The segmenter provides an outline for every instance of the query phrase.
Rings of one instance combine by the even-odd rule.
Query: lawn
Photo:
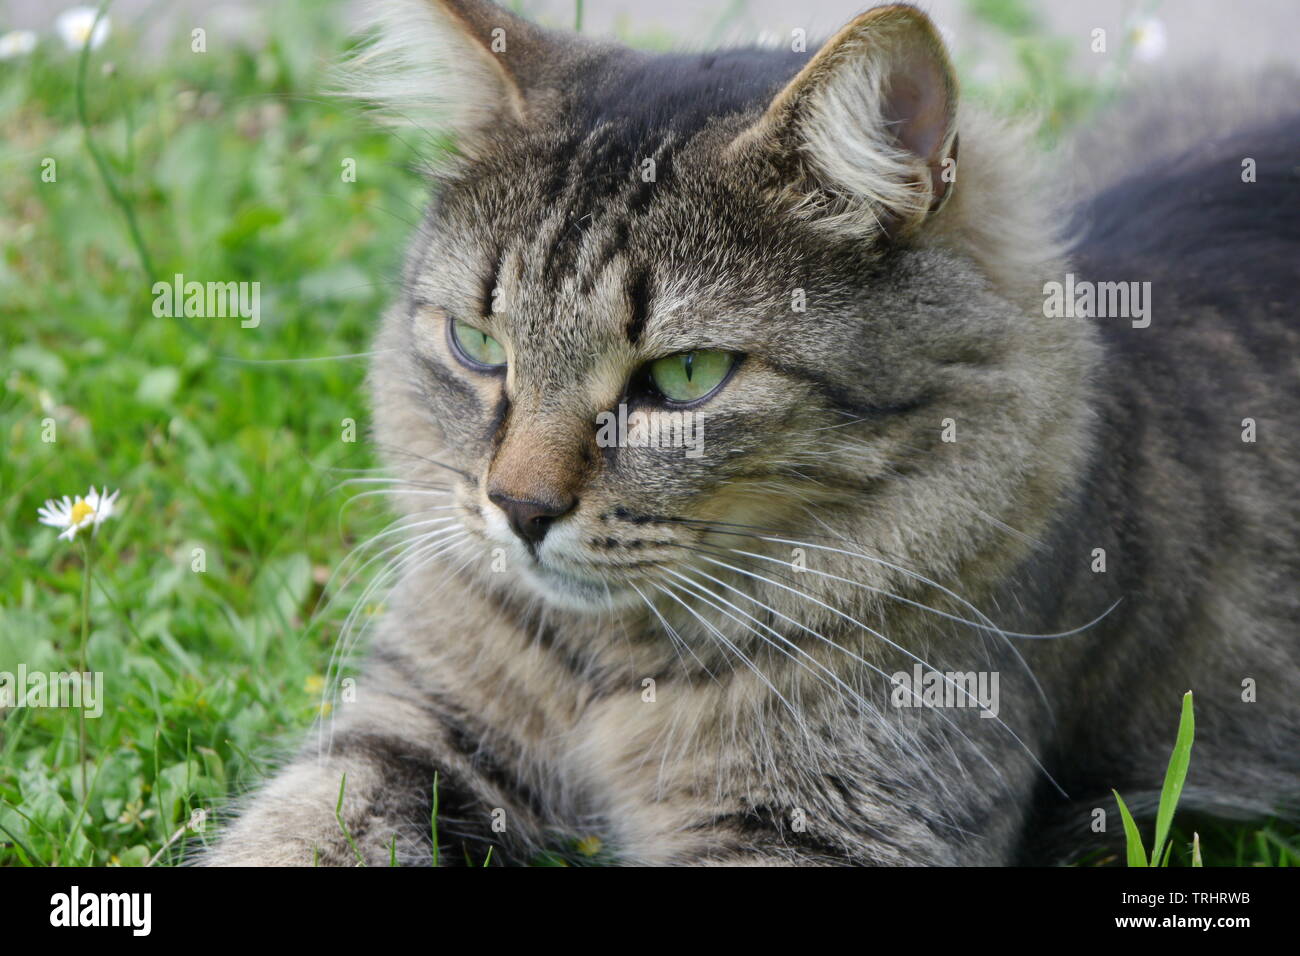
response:
[[[425,194],[415,167],[426,144],[374,128],[353,106],[324,96],[326,66],[347,46],[339,17],[322,13],[325,4],[283,1],[258,6],[260,44],[232,48],[209,36],[206,52],[194,52],[187,28],[158,50],[142,45],[142,24],[115,18],[106,43],[83,59],[47,35],[32,53],[0,63],[0,670],[76,671],[81,653],[86,551],[35,520],[46,498],[84,493],[90,485],[121,489],[120,510],[94,537],[85,669],[105,674],[103,715],[84,721],[85,763],[80,762],[82,725],[72,709],[17,708],[0,717],[0,865],[135,865],[176,863],[186,840],[204,840],[213,830],[184,833],[194,810],[214,808],[258,782],[277,741],[293,743],[318,713],[342,619],[371,577],[362,573],[323,603],[330,575],[351,551],[387,524],[381,497],[356,498],[374,461],[368,446],[363,357],[375,320],[392,294],[405,238],[419,217]],[[179,319],[156,315],[153,284],[180,274],[197,282],[259,282],[260,321],[254,327],[237,317]],[[1021,106],[1030,90],[1047,91],[1042,113],[1049,136],[1087,109],[1094,96],[1043,58],[1053,39],[1019,45],[1023,84],[1001,94]],[[1202,833],[1207,863],[1287,863],[1294,834],[1253,827]],[[1016,3],[977,4],[990,23],[1022,29]],[[382,597],[370,596],[360,613],[374,614]]]

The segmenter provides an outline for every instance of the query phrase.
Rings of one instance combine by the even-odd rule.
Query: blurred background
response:
[[[403,249],[427,196],[417,169],[428,144],[377,129],[348,104],[324,95],[327,68],[348,48],[349,7],[329,0],[271,0],[261,3],[119,0],[93,31],[94,11],[60,0],[0,1],[0,670],[75,670],[81,655],[105,680],[105,714],[80,726],[75,711],[28,708],[0,710],[0,865],[176,863],[186,842],[208,838],[190,819],[261,780],[271,741],[297,741],[317,716],[330,714],[339,677],[350,673],[352,647],[338,647],[343,617],[353,609],[363,624],[382,608],[382,561],[365,566],[387,521],[381,497],[364,497],[376,465],[366,442],[365,353],[378,316],[392,296]],[[1179,63],[1209,74],[1216,62],[1247,68],[1274,58],[1296,62],[1300,4],[1292,2],[935,0],[926,4],[949,37],[966,94],[1035,120],[1045,148],[1077,128],[1128,85]],[[861,7],[846,0],[527,1],[510,5],[549,24],[616,36],[645,48],[703,48],[723,41],[787,43],[792,28],[827,36]],[[261,322],[251,329],[234,319],[156,317],[150,289],[180,273],[190,280],[259,284]],[[1207,863],[1300,864],[1293,828],[1262,824],[1200,829]],[[99,530],[89,554],[36,521],[45,499],[82,494],[92,485],[121,489],[120,512]],[[583,853],[560,846],[551,862],[583,862]],[[1176,842],[1175,863],[1187,862],[1190,833]],[[1092,50],[1097,29],[1107,31],[1105,52]],[[194,29],[204,29],[204,50],[194,50]]]
[[[1140,20],[1157,17],[1162,23],[1168,58],[1178,63],[1200,63],[1219,59],[1257,61],[1273,58],[1296,59],[1300,27],[1300,4],[1283,0],[1166,0],[1088,0],[1027,0],[1021,3],[1004,0],[925,0],[915,3],[956,37],[985,33],[986,20],[1017,20],[1063,37],[1076,37],[1079,51],[1086,51],[1091,30],[1100,26],[1117,34]],[[659,33],[697,46],[711,41],[721,26],[737,39],[751,40],[765,33],[787,34],[790,28],[803,27],[812,36],[824,36],[871,4],[842,0],[728,0],[711,4],[699,0],[587,0],[583,10],[584,28],[599,34]],[[213,3],[200,0],[122,0],[113,7],[115,15],[146,24],[146,39],[159,45],[177,25],[208,23],[213,33],[253,41],[259,36],[259,10],[282,0]],[[44,0],[9,0],[6,27],[38,30],[51,26],[60,6]],[[572,0],[527,0],[505,4],[534,18],[556,24],[572,25],[574,12]],[[1102,61],[1093,60],[1090,67],[1101,69]]]

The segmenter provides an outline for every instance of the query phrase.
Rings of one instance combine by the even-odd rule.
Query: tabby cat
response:
[[[1163,106],[1070,164],[1108,178],[1081,204],[1020,131],[961,102],[942,39],[922,12],[897,4],[864,12],[818,48],[654,54],[545,30],[482,0],[390,0],[350,70],[351,91],[428,138],[433,197],[409,251],[401,293],[381,325],[371,375],[375,440],[394,476],[386,488],[401,515],[387,557],[394,584],[371,634],[367,665],[303,752],[257,793],[204,858],[208,864],[385,864],[525,863],[576,847],[617,864],[1000,864],[1058,861],[1121,839],[1112,786],[1140,813],[1152,812],[1186,689],[1195,691],[1198,732],[1183,810],[1228,815],[1295,813],[1300,785],[1298,736],[1300,323],[1292,311],[1300,250],[1300,103],[1290,85],[1281,110],[1256,109],[1252,128],[1190,135]]]

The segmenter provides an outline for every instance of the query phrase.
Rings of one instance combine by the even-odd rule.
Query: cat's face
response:
[[[797,540],[828,540],[826,529],[895,556],[923,551],[977,523],[968,510],[954,523],[953,497],[1002,516],[1012,510],[1013,454],[1027,455],[1053,413],[1032,364],[1060,346],[1031,335],[1005,294],[958,244],[921,241],[917,231],[935,227],[942,185],[921,183],[917,208],[891,208],[888,183],[856,205],[844,186],[808,186],[803,153],[812,134],[804,125],[792,153],[781,140],[792,121],[773,107],[821,77],[780,55],[681,59],[676,80],[629,53],[588,69],[594,93],[571,89],[525,124],[480,133],[472,158],[441,177],[408,264],[403,300],[387,321],[375,372],[379,439],[389,461],[414,488],[450,488],[438,518],[455,518],[490,586],[520,589],[562,606],[595,609],[634,603],[687,574],[727,574],[728,566],[789,557]],[[624,102],[621,114],[601,105],[618,85],[660,88],[676,109]],[[682,122],[682,88],[715,89],[719,80],[733,88],[689,123]],[[950,150],[951,131],[918,129],[914,140]],[[426,515],[430,497],[414,495],[409,510]]]
[[[635,164],[635,153],[572,170],[570,154],[591,155],[601,134],[587,140],[561,146],[540,135],[442,190],[430,220],[427,244],[412,277],[406,339],[415,358],[413,398],[427,405],[429,428],[439,433],[437,459],[457,469],[455,500],[468,530],[495,548],[546,596],[581,600],[636,599],[629,583],[698,555],[704,523],[761,522],[777,530],[806,503],[862,495],[887,456],[856,446],[867,428],[902,439],[906,420],[929,396],[891,339],[890,268],[774,211],[737,168],[723,172],[717,148],[726,138],[689,145],[675,155],[670,178],[654,185],[616,173]],[[551,506],[553,514],[511,515],[507,498]],[[559,182],[559,195],[541,195]]]

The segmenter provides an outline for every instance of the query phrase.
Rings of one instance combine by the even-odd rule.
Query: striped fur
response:
[[[1146,810],[1159,784],[1182,690],[1197,691],[1198,735],[1187,805],[1217,814],[1294,812],[1297,794],[1297,482],[1297,322],[1282,309],[1300,239],[1270,208],[1295,208],[1298,119],[1285,117],[1177,158],[1130,153],[1133,176],[1087,203],[1072,252],[1064,253],[1060,176],[1045,178],[1021,132],[961,105],[936,31],[911,7],[883,7],[860,16],[814,56],[759,49],[654,56],[541,31],[484,2],[433,0],[392,4],[387,29],[361,61],[361,94],[466,147],[434,172],[433,200],[411,247],[402,294],[384,319],[371,378],[377,444],[395,476],[387,490],[403,522],[385,613],[375,626],[365,674],[304,752],[253,799],[205,861],[218,864],[430,863],[435,774],[440,862],[517,862],[595,836],[613,861],[634,864],[997,864],[1054,859],[1116,839],[1089,829],[1113,785]],[[659,449],[595,447],[595,416],[625,401],[662,415],[634,386],[646,361],[699,347],[743,353],[737,372],[703,407],[707,453],[695,460]],[[1103,281],[1155,279],[1159,306],[1151,327],[1044,316],[1043,287],[1071,271]],[[1001,686],[996,718],[970,707],[900,708],[891,676],[920,663],[943,672],[996,672]],[[577,497],[539,543],[521,542],[487,492],[497,486]],[[457,359],[446,326],[468,320],[503,343],[510,361],[503,373],[474,372]],[[1226,227],[1250,248],[1253,296],[1225,255],[1183,268],[1152,209],[1179,223],[1178,248],[1189,263]],[[1259,159],[1260,181],[1248,188],[1233,178],[1243,150]],[[1240,441],[1244,417],[1259,419],[1259,441]],[[956,149],[956,182],[936,175]],[[1242,702],[1242,680],[1256,680],[1258,701]],[[1106,549],[1107,572],[1093,572],[1094,548]],[[1194,201],[1213,192],[1212,216]]]

